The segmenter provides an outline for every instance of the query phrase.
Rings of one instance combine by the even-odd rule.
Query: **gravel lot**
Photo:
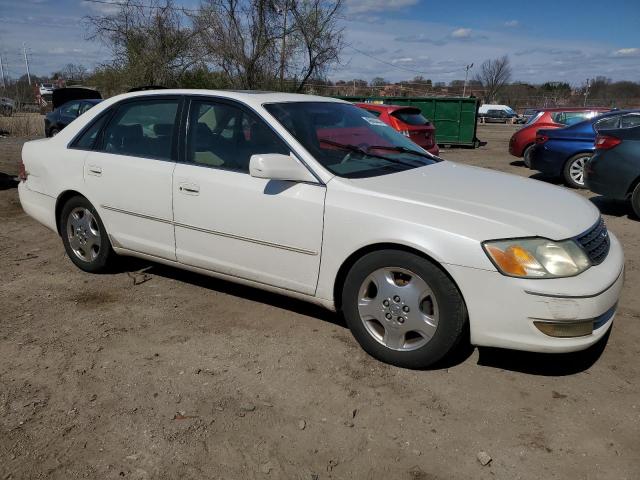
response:
[[[65,256],[60,238],[22,213],[13,181],[23,139],[0,138],[0,479],[46,478],[152,479],[469,479],[640,479],[640,294],[640,222],[632,218],[626,205],[594,198],[612,231],[620,237],[627,255],[626,286],[609,343],[576,355],[538,355],[491,349],[466,349],[441,368],[428,371],[401,370],[377,362],[363,353],[337,315],[284,297],[161,266],[127,259],[123,273],[96,276],[80,272]],[[444,158],[527,176],[532,174],[507,154],[507,141],[515,126],[481,125],[478,136],[489,144],[477,150],[445,149]],[[484,467],[477,458],[482,451],[493,459]]]

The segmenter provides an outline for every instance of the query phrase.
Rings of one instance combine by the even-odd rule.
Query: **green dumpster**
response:
[[[423,114],[433,123],[436,129],[436,140],[439,145],[449,145],[478,147],[480,143],[476,136],[476,127],[477,111],[479,106],[478,99],[474,97],[373,97],[339,96],[338,98],[351,102],[372,103],[413,106],[419,108]]]

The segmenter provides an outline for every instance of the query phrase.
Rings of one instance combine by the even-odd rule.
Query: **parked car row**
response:
[[[576,108],[572,109],[552,109],[540,111],[527,125],[512,136],[509,147],[510,154],[524,158],[525,166],[549,176],[562,178],[565,184],[573,188],[589,188],[593,191],[612,198],[630,200],[636,214],[640,217],[640,159],[637,136],[640,131],[640,110],[612,110],[601,108]]]

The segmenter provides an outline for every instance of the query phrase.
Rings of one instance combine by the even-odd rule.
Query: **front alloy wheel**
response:
[[[464,302],[456,286],[443,270],[428,260],[416,254],[397,250],[380,250],[369,253],[358,260],[347,274],[343,287],[342,298],[342,312],[351,331],[364,350],[377,359],[390,364],[407,368],[425,368],[437,362],[454,348],[463,336],[467,323]]]
[[[387,267],[376,270],[361,284],[358,306],[360,318],[368,332],[373,338],[389,349],[400,351],[408,351],[417,349],[427,344],[433,337],[438,326],[439,316],[437,301],[433,292],[423,278],[408,269]]]
[[[568,160],[564,168],[564,178],[567,185],[573,188],[585,188],[585,184],[584,173],[585,167],[591,156],[590,154],[583,154],[585,153],[576,155]]]

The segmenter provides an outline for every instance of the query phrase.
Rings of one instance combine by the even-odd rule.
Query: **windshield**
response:
[[[335,175],[350,178],[361,178],[382,175],[429,165],[440,161],[404,136],[370,113],[351,104],[328,102],[290,102],[265,105],[266,110],[276,118],[322,165]]]

